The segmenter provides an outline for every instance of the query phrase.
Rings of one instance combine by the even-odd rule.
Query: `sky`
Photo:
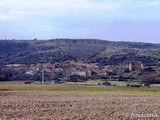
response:
[[[126,41],[139,42],[160,43],[160,0],[0,0],[0,39],[45,39],[66,38],[79,39],[77,38],[88,39],[100,39],[114,41]]]

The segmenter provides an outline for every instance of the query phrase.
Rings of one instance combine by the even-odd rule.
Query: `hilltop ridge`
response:
[[[81,60],[88,63],[96,63],[105,65],[110,64],[120,64],[125,62],[136,61],[140,61],[148,65],[155,65],[159,64],[160,58],[160,45],[158,44],[147,43],[131,42],[118,42],[101,40],[91,39],[53,39],[51,40],[0,40],[0,64],[12,64],[21,63],[26,64],[42,62],[56,62],[70,60]]]

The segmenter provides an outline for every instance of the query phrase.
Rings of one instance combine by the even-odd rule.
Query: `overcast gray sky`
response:
[[[37,39],[72,38],[89,38],[110,40],[119,41],[130,41],[145,42],[160,43],[160,0],[0,0],[0,39],[32,39],[37,38]]]

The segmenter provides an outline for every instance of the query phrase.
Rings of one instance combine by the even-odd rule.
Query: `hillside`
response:
[[[102,64],[119,64],[124,62],[135,61],[141,61],[145,64],[150,65],[154,65],[159,64],[160,58],[160,45],[158,44],[145,43],[129,42],[115,42],[100,40],[77,39],[54,39],[52,40],[0,40],[0,64],[24,63],[48,62],[62,61],[69,60],[81,60],[87,62],[92,62]]]

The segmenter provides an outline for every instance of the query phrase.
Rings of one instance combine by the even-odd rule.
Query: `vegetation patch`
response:
[[[7,84],[0,84],[0,91],[20,91],[37,92],[69,92],[88,92],[105,93],[110,93],[127,94],[160,94],[160,86],[152,86],[149,88],[145,87],[137,88],[128,87],[120,86],[95,86],[77,85],[37,85],[31,84],[33,85],[16,84],[9,84],[5,83]]]

